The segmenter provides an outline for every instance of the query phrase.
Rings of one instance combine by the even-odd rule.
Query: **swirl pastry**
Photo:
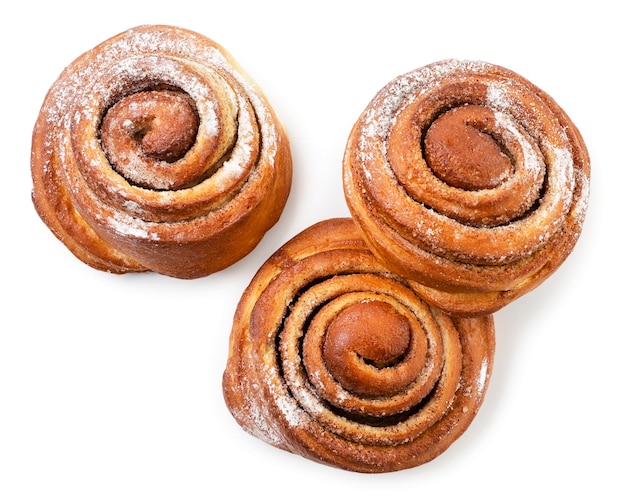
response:
[[[310,227],[281,247],[259,270],[244,293],[236,311],[223,383],[224,398],[234,418],[249,433],[275,446],[325,464],[357,472],[371,473],[395,471],[421,465],[442,453],[468,428],[482,402],[491,373],[495,345],[493,316],[453,318],[425,304],[405,280],[389,272],[369,250],[350,218],[326,220]]]
[[[580,133],[563,110],[546,93],[510,70],[483,62],[450,60],[429,65],[394,79],[375,96],[354,125],[347,144],[343,163],[345,196],[352,215],[373,252],[393,271],[415,282],[415,288],[430,303],[450,313],[469,316],[493,312],[539,285],[562,264],[578,239],[587,208],[590,168],[588,153]]]
[[[37,212],[50,229],[79,259],[95,268],[116,273],[151,271],[179,278],[197,278],[223,269],[249,253],[280,217],[291,187],[291,156],[287,136],[264,95],[222,47],[197,33],[169,26],[142,26],[120,33],[79,57],[61,73],[45,98],[33,132],[31,169],[33,181],[33,199]]]

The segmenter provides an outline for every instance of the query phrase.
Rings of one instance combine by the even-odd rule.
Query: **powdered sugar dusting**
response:
[[[248,164],[252,161],[253,140],[255,139],[254,130],[255,123],[252,122],[252,117],[249,113],[245,112],[245,106],[243,102],[240,102],[239,107],[241,111],[239,115],[238,122],[237,142],[228,160],[224,162],[219,171],[214,175],[217,182],[223,183],[239,177],[245,172],[243,165]]]
[[[513,106],[513,102],[509,90],[503,82],[490,82],[487,88],[487,101],[486,103],[489,107],[505,113],[509,112]]]
[[[496,126],[500,129],[503,134],[511,134],[522,149],[524,164],[527,170],[536,177],[543,171],[543,160],[539,156],[537,151],[533,145],[521,131],[516,123],[509,114],[497,110],[494,114],[496,122]]]
[[[116,212],[113,216],[108,218],[107,222],[110,228],[111,228],[118,234],[124,236],[129,236],[142,239],[158,240],[158,236],[150,231],[146,223],[136,218],[132,218]]]
[[[580,191],[578,201],[572,210],[572,214],[574,217],[575,222],[578,226],[579,232],[587,212],[590,193],[590,181],[589,177],[581,172],[578,173],[577,183],[580,187]]]
[[[561,196],[566,195],[567,192],[572,192],[574,185],[574,160],[570,149],[565,147],[557,147],[550,144],[549,149],[551,153],[552,163],[552,167],[556,173],[554,176],[554,181],[551,187],[557,190],[557,194]]]
[[[265,378],[269,379],[267,385],[271,398],[283,416],[289,427],[298,427],[303,421],[304,414],[301,408],[282,383],[279,383],[280,389],[270,379],[280,379],[279,372],[275,366],[265,366]]]
[[[385,142],[391,129],[395,124],[398,113],[413,102],[421,95],[440,85],[446,76],[461,71],[483,71],[486,65],[484,62],[450,59],[426,66],[398,77],[381,90],[366,110],[362,119],[361,133],[362,137],[359,143],[359,158],[362,163],[366,163],[372,159],[372,154],[379,153],[386,156],[386,147]],[[372,146],[373,141],[376,145]]]

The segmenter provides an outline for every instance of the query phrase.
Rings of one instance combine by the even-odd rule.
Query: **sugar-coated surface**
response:
[[[425,285],[447,291],[453,286],[471,292],[520,290],[531,287],[538,267],[548,268],[544,248],[558,240],[569,239],[553,252],[567,255],[578,237],[588,200],[588,171],[587,150],[576,134],[567,129],[574,126],[558,106],[531,83],[513,72],[485,62],[451,59],[427,65],[393,79],[370,102],[351,134],[349,153],[343,163],[348,204],[381,257],[400,273]],[[510,154],[514,172],[504,181],[490,188],[460,189],[445,183],[429,166],[421,144],[431,121],[448,109],[473,104],[493,116],[494,127],[483,132],[501,137],[498,146]],[[512,266],[531,257],[538,263],[526,273],[518,273]],[[474,215],[474,207],[483,209],[481,218]],[[361,192],[354,192],[353,181],[359,182]],[[461,309],[451,305],[443,309],[456,312]],[[468,274],[474,267],[480,279]],[[405,255],[398,258],[401,243]],[[501,270],[504,265],[511,265],[511,270]]]
[[[100,270],[119,272],[148,270],[182,278],[198,278],[229,266],[249,253],[282,212],[292,178],[291,155],[285,135],[265,97],[224,48],[207,37],[186,29],[162,25],[143,25],[113,36],[74,60],[55,81],[45,99],[33,133],[33,200],[38,213],[55,235],[82,261]],[[245,233],[234,247],[232,230],[233,225]],[[192,253],[185,254],[190,243],[196,244]],[[58,207],[67,204],[70,210]]]

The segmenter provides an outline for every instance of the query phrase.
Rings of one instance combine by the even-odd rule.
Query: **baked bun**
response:
[[[227,267],[249,253],[281,215],[291,186],[291,154],[285,132],[262,92],[221,46],[200,34],[170,26],[141,26],[117,35],[79,57],[63,71],[46,96],[33,132],[32,155],[33,201],[38,213],[51,230],[79,259],[97,269],[116,273],[151,271],[179,278],[198,278]]]
[[[353,127],[345,151],[343,164],[345,197],[354,219],[373,252],[393,271],[413,281],[422,297],[433,305],[453,314],[469,316],[492,313],[539,285],[557,269],[572,250],[580,234],[587,207],[590,170],[589,155],[577,127],[551,97],[524,78],[507,69],[484,62],[449,60],[425,66],[394,79],[374,97]]]
[[[350,218],[323,221],[307,229],[286,243],[261,267],[240,299],[233,323],[228,360],[223,379],[223,393],[231,414],[246,431],[270,444],[318,462],[356,472],[375,473],[395,471],[420,465],[438,456],[460,437],[474,418],[482,403],[491,374],[495,344],[493,316],[454,319],[421,301],[406,280],[389,272],[367,247]]]

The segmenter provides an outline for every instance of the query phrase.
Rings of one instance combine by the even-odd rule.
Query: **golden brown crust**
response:
[[[332,219],[315,224],[285,244],[259,270],[244,293],[235,314],[223,384],[224,397],[233,416],[244,429],[272,445],[316,461],[353,471],[371,473],[401,470],[428,462],[447,449],[468,427],[482,403],[491,373],[495,345],[493,316],[454,319],[426,305],[403,279],[389,272],[368,249],[351,219]]]
[[[80,259],[95,268],[118,273],[148,270],[180,278],[196,278],[223,269],[249,253],[281,215],[291,186],[291,156],[287,136],[264,95],[222,47],[195,32],[168,26],[141,26],[117,35],[79,57],[63,71],[46,96],[33,132],[32,151],[33,202],[40,216],[58,238]]]
[[[344,191],[350,211],[373,252],[379,256],[392,270],[416,282],[415,287],[425,300],[450,313],[469,316],[491,313],[539,285],[567,258],[579,236],[587,208],[590,168],[587,149],[575,125],[550,96],[520,76],[502,67],[480,62],[451,60],[429,65],[394,79],[375,96],[353,127],[344,156]]]

